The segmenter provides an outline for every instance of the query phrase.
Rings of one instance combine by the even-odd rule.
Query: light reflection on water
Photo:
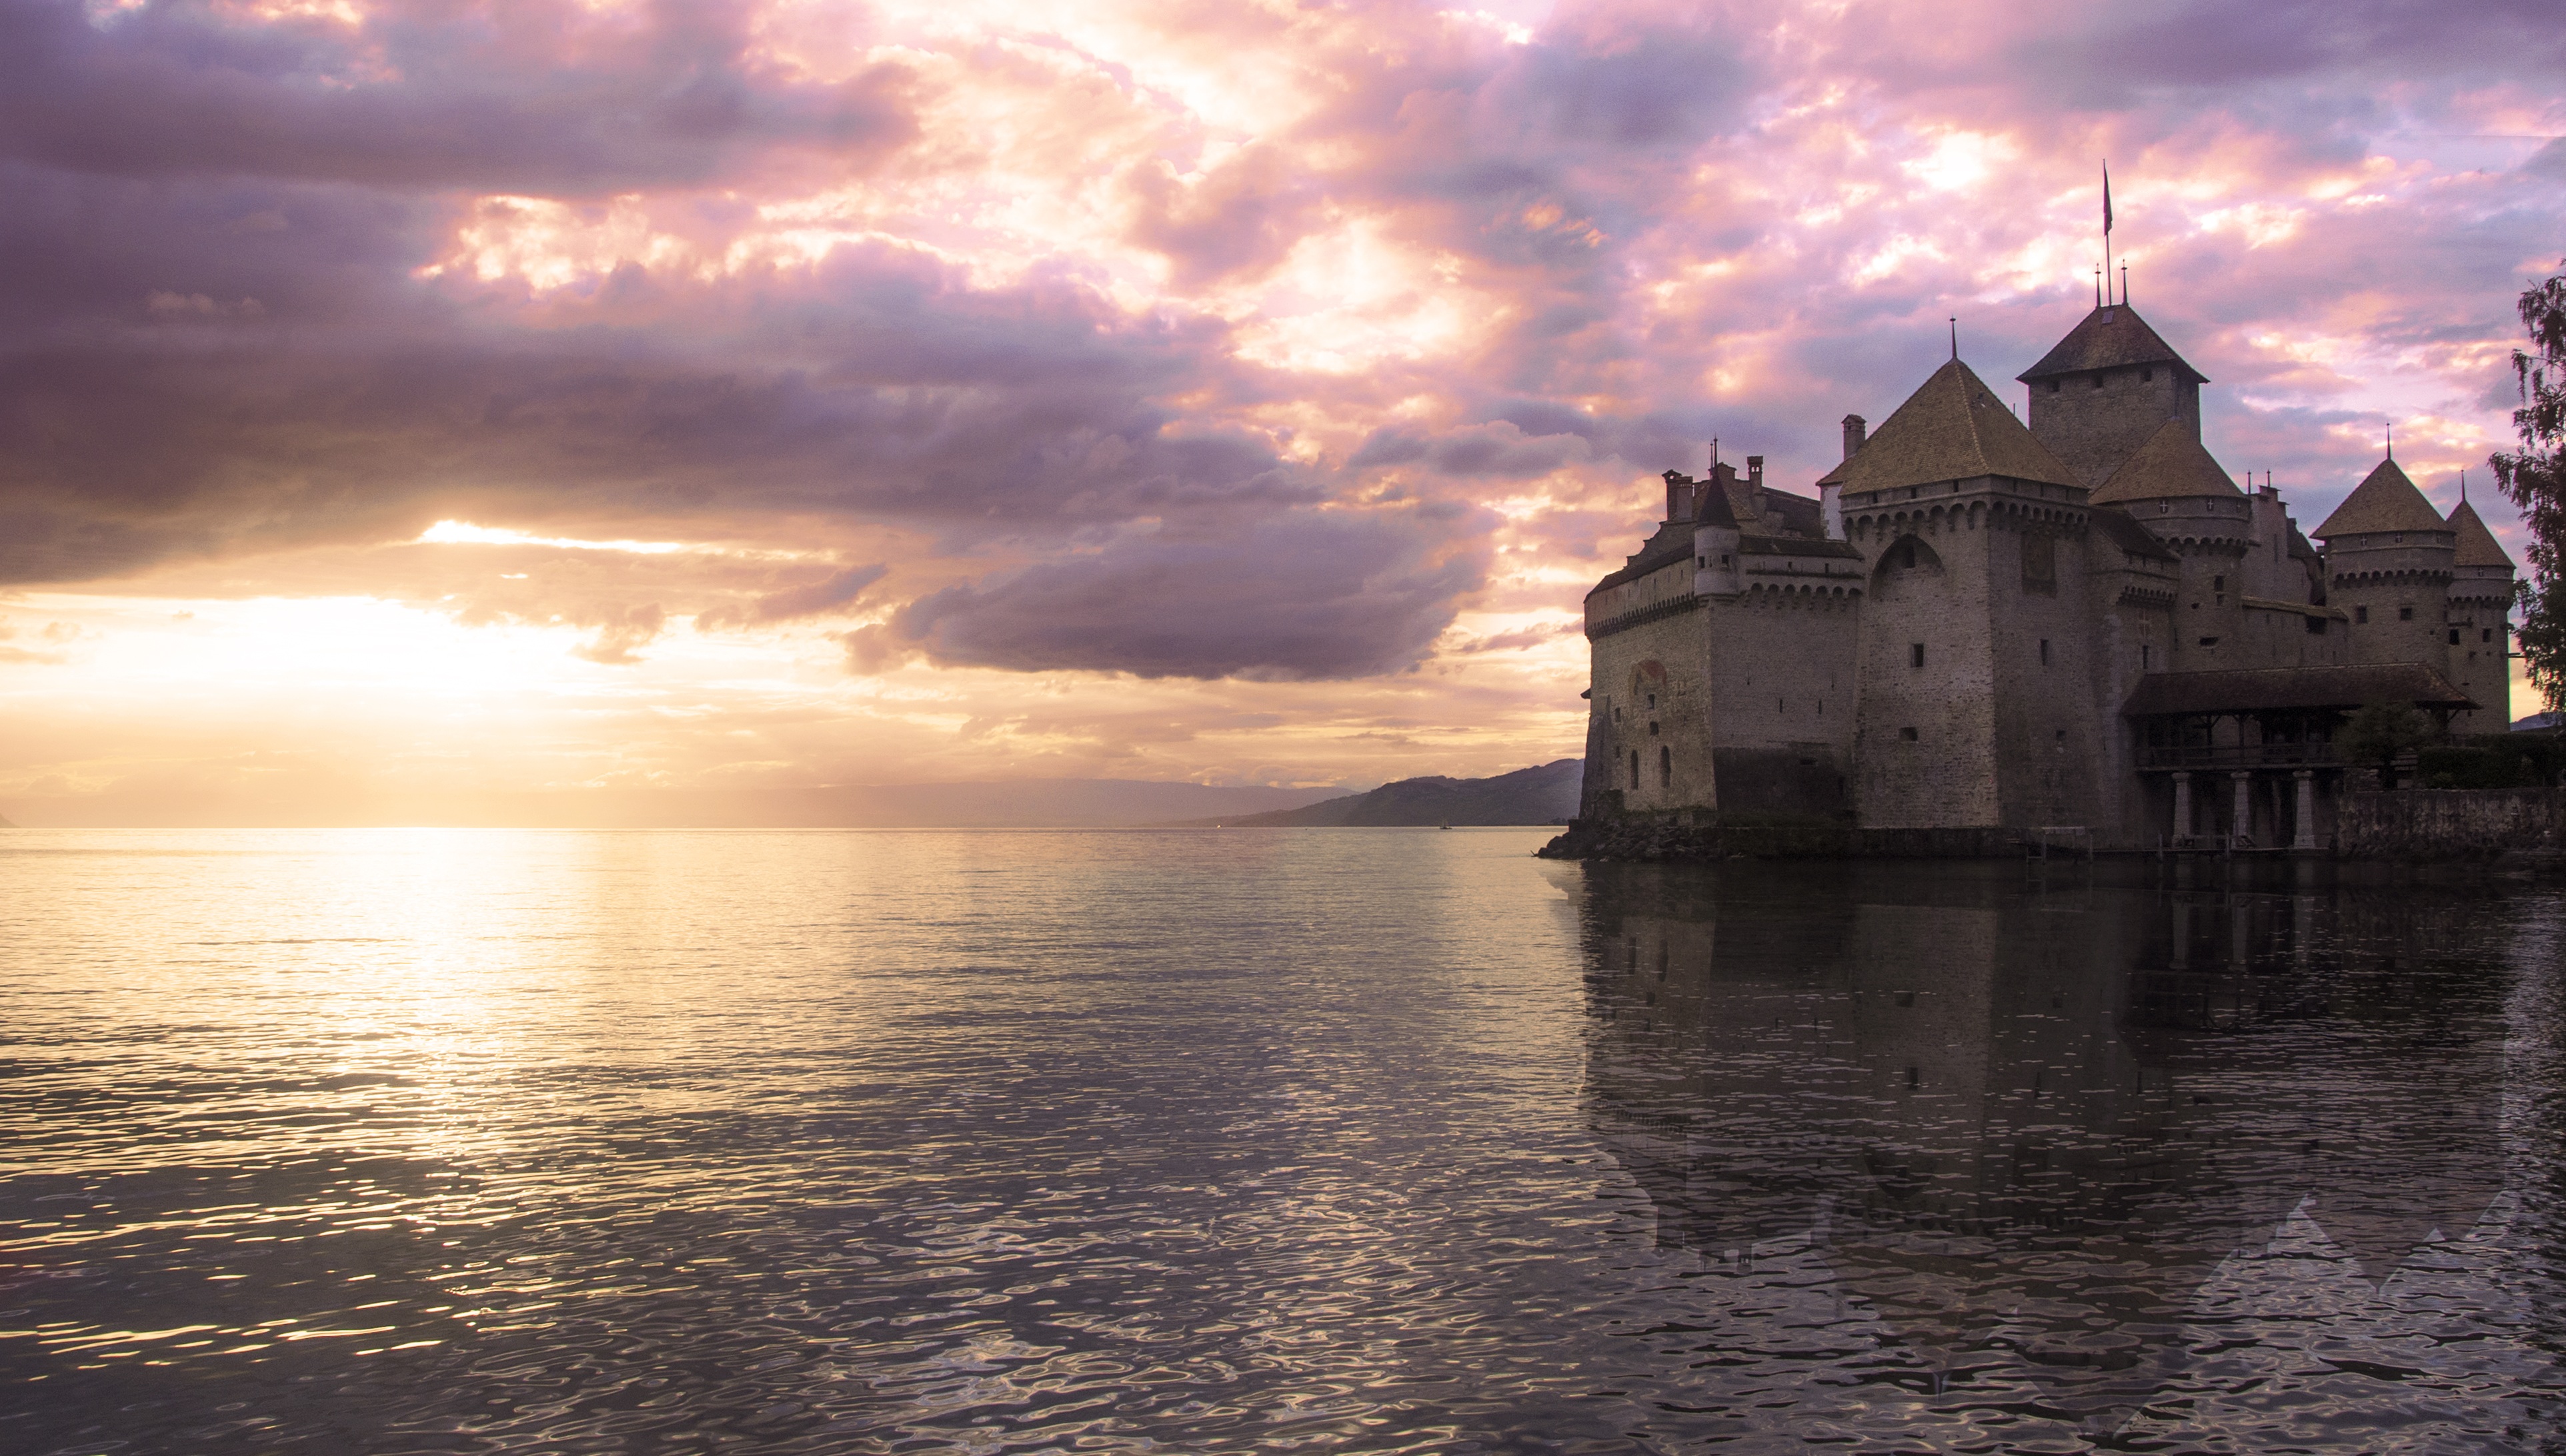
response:
[[[27,833],[1,836],[0,1447],[16,1451],[1370,1450],[2159,1449],[2538,1450],[2558,1427],[2560,990],[2554,893],[2181,887],[1997,865],[1579,867],[1531,861],[1536,832],[1310,831],[1147,834]]]

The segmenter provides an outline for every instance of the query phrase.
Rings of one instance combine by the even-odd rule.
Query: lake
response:
[[[1577,865],[1531,859],[1546,831],[4,833],[0,852],[0,1448],[15,1452],[1801,1451],[2559,1451],[2566,1424],[2566,897],[2532,884],[2340,882],[2327,868],[1970,863]]]

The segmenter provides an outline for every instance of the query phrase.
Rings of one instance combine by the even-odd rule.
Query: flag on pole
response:
[[[2107,236],[2111,232],[2113,223],[2113,213],[2109,183],[2108,162],[2103,164],[2103,211],[2104,229]]]

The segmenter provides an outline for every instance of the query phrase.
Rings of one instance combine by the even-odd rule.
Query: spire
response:
[[[2035,364],[2015,377],[2026,384],[2048,377],[2137,364],[2169,364],[2186,374],[2194,384],[2208,380],[2178,354],[2145,321],[2126,305],[2102,304]]]
[[[2459,567],[2498,567],[2511,571],[2515,565],[2467,502],[2463,499],[2449,517],[2448,526],[2455,534],[2455,553],[2453,565]]]

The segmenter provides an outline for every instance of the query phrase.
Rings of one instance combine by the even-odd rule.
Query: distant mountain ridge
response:
[[[1364,794],[1332,799],[1303,807],[1222,819],[1184,822],[1186,827],[1260,828],[1333,827],[1517,826],[1563,824],[1576,814],[1582,779],[1583,760],[1567,759],[1484,779],[1456,779],[1437,775],[1393,782]]]

